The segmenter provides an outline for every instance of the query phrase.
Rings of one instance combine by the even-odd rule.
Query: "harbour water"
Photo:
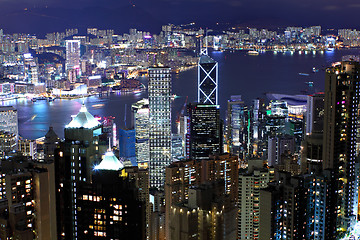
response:
[[[268,52],[255,56],[248,55],[246,51],[228,52],[211,52],[210,56],[219,62],[219,101],[222,116],[225,117],[226,103],[231,95],[241,95],[246,103],[250,104],[252,99],[259,97],[265,99],[265,92],[292,94],[302,94],[323,91],[324,85],[325,67],[330,66],[332,62],[340,61],[343,55],[360,55],[360,50],[356,49],[350,50],[341,50],[311,53],[278,53]],[[53,126],[55,131],[60,137],[64,136],[63,129],[71,120],[71,115],[77,114],[83,101],[91,114],[102,116],[114,116],[117,127],[131,127],[131,104],[147,96],[147,92],[134,94],[115,94],[101,97],[93,96],[85,99],[65,100],[56,100],[52,102],[42,101],[33,102],[29,100],[21,99],[1,102],[0,105],[13,105],[18,109],[19,125],[19,131],[21,136],[28,139],[35,139],[45,135],[49,126]],[[197,69],[193,68],[173,76],[172,87],[172,92],[178,96],[173,103],[172,117],[175,119],[183,106],[187,96],[190,103],[196,101],[197,95]],[[320,71],[313,72],[314,67]],[[146,79],[142,79],[146,86]]]

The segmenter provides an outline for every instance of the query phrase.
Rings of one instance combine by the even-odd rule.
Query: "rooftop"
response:
[[[112,170],[116,171],[120,170],[124,168],[124,166],[117,158],[112,151],[107,151],[109,152],[106,152],[104,157],[102,161],[101,161],[99,165],[95,166],[95,170]]]
[[[67,128],[84,128],[91,129],[100,125],[100,124],[87,110],[86,106],[83,104],[80,110],[80,111],[66,127]]]

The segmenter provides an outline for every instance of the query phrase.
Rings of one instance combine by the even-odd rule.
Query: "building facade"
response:
[[[149,170],[150,178],[150,187],[163,188],[165,180],[165,167],[171,163],[171,69],[166,67],[156,67],[152,68],[149,68],[149,85],[148,89],[149,97],[149,145],[150,159],[149,163],[150,171]]]

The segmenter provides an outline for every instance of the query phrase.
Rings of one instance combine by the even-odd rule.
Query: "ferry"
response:
[[[246,53],[249,55],[255,56],[259,55],[259,52],[254,50],[250,50]]]
[[[299,75],[304,76],[309,76],[309,74],[305,73],[299,73]]]

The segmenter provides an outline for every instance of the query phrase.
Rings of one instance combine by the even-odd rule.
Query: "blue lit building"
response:
[[[125,129],[120,129],[119,132],[119,143],[120,157],[128,158],[132,158],[136,156],[135,147],[135,129],[123,130]]]

